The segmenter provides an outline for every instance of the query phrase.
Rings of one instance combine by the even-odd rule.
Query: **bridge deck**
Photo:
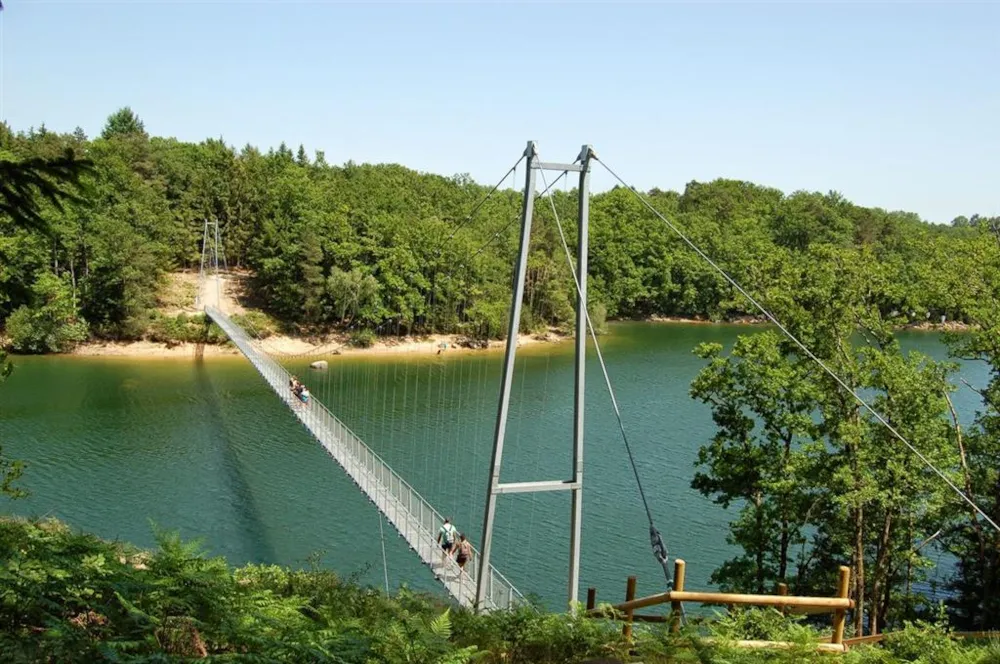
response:
[[[307,406],[294,396],[289,389],[290,374],[279,364],[255,347],[244,330],[216,307],[210,305],[205,307],[206,314],[217,323],[259,372],[276,394],[346,472],[361,490],[408,543],[424,564],[433,569],[437,578],[460,604],[467,607],[474,607],[478,571],[479,551],[474,549],[473,558],[466,563],[464,573],[451,558],[442,562],[441,550],[434,538],[444,518],[418,493],[322,404],[313,397]],[[491,566],[484,609],[509,608],[525,600],[506,578]]]

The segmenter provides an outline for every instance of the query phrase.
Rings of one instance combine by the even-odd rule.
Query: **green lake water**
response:
[[[24,357],[0,392],[0,441],[9,455],[29,462],[22,484],[32,495],[3,508],[20,514],[57,516],[76,527],[146,546],[153,544],[152,522],[191,538],[203,538],[207,551],[227,556],[232,563],[267,562],[304,567],[311,555],[320,554],[322,565],[376,586],[383,583],[380,516],[339,467],[309,435],[242,357],[195,360],[139,360],[120,358]],[[435,356],[331,356],[329,372],[314,372],[306,367],[315,357],[284,360],[339,417],[478,545],[496,412],[502,354],[448,352]],[[730,513],[689,488],[698,447],[714,433],[708,409],[688,397],[689,383],[703,364],[690,350],[704,340],[730,344],[749,328],[735,326],[624,323],[615,325],[601,343],[651,507],[671,555],[686,558],[688,588],[706,588],[710,572],[734,552],[725,542]],[[597,362],[588,362],[581,587],[596,586],[599,600],[621,600],[627,575],[639,575],[639,593],[660,591],[664,579],[650,552],[645,517]],[[539,344],[518,352],[502,481],[568,478],[571,460],[573,360],[572,344]],[[498,505],[494,563],[522,592],[536,594],[552,608],[563,608],[566,594],[569,494],[501,495]],[[384,530],[390,584],[444,592],[387,524]],[[905,333],[904,346],[943,360],[947,352],[934,333]],[[966,423],[975,415],[975,394],[962,387],[955,402]],[[974,384],[986,381],[985,366],[963,365],[963,376]]]

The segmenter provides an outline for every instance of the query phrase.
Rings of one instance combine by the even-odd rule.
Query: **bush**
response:
[[[242,327],[252,338],[265,339],[277,334],[279,327],[276,321],[265,313],[258,311],[248,311],[242,314],[236,314],[231,317],[234,322]]]
[[[16,351],[27,353],[66,352],[88,338],[88,325],[78,314],[73,302],[70,286],[64,281],[49,273],[43,273],[33,285],[31,307],[22,305],[11,314],[6,325],[12,348]]]
[[[956,664],[969,660],[961,656],[961,648],[950,636],[946,626],[920,621],[913,623],[906,621],[903,630],[886,635],[884,649],[900,661],[913,662],[919,661],[928,664]]]
[[[632,644],[623,640],[620,622],[545,612],[529,608],[478,615],[448,606],[442,598],[414,593],[404,588],[393,596],[322,569],[294,570],[274,565],[229,566],[223,558],[205,556],[196,544],[184,543],[175,533],[157,532],[158,550],[149,552],[74,531],[56,520],[0,519],[0,660],[17,662],[178,661],[205,658],[221,661],[335,662],[341,664],[394,663],[569,664],[592,658],[631,659],[630,652],[646,663],[727,662],[731,664],[800,663],[894,664],[910,661],[926,664],[998,664],[996,644],[981,646],[952,642],[945,628],[918,622],[887,638],[885,648],[861,647],[840,658],[815,653],[809,645],[819,634],[773,610],[746,610],[691,626],[674,636],[666,626],[636,625]],[[754,650],[733,648],[726,640],[755,637],[800,642],[803,647],[789,650]],[[701,641],[704,634],[719,637],[714,645]]]
[[[165,316],[154,312],[144,336],[151,341],[169,344],[188,342],[193,343],[209,343],[209,322],[203,314],[196,314],[192,316],[182,313],[172,317]]]
[[[365,328],[352,333],[349,338],[349,345],[358,348],[368,348],[375,344],[376,339],[376,335],[371,329]]]

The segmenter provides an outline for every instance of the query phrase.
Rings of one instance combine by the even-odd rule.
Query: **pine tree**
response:
[[[114,137],[137,136],[147,137],[143,122],[127,105],[109,116],[102,132],[102,138],[109,139]]]

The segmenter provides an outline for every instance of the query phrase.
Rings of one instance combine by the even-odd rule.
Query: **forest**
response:
[[[995,661],[995,652],[978,651],[966,658],[931,626],[912,632],[915,619],[975,630],[1000,628],[1000,420],[1000,218],[958,217],[949,225],[926,224],[916,214],[856,206],[835,193],[783,192],[743,181],[690,182],[682,193],[656,190],[643,194],[786,326],[749,328],[730,349],[707,343],[692,350],[705,362],[689,393],[710,408],[717,433],[701,445],[691,486],[733,513],[728,540],[741,552],[716,569],[712,581],[724,589],[766,593],[785,582],[793,594],[828,594],[838,564],[852,567],[852,633],[899,632],[902,646],[929,661]],[[467,178],[421,174],[397,165],[329,165],[322,153],[229,148],[221,139],[194,144],[150,136],[131,109],[111,114],[100,137],[0,127],[0,169],[21,174],[0,184],[0,316],[10,348],[19,352],[62,352],[87,339],[162,338],[165,327],[155,307],[167,273],[198,269],[204,220],[219,221],[229,266],[248,275],[248,297],[286,329],[303,334],[347,329],[382,335],[454,332],[481,338],[503,336],[520,204],[515,188],[503,187],[481,204],[491,189]],[[712,320],[758,319],[760,312],[678,239],[628,188],[618,187],[591,198],[590,306],[595,318],[679,317]],[[550,206],[536,205],[523,331],[567,327],[573,315],[574,287]],[[451,654],[479,639],[522,638],[530,622],[499,626],[456,615],[456,637],[433,619],[431,608],[401,610],[396,598],[384,637],[411,628]],[[114,635],[125,647],[151,648],[167,618],[192,615],[192,594],[154,615],[110,585],[104,590],[128,631]],[[961,327],[944,335],[951,362],[903,352],[894,334],[902,326],[941,322],[942,318]],[[110,561],[105,545],[58,529],[55,537],[37,525],[16,524],[8,533],[37,549],[36,567],[66,540]],[[919,591],[938,549],[955,559],[944,604],[935,604]],[[543,629],[575,643],[620,648],[608,634],[550,615]],[[341,635],[355,617],[303,618],[286,607],[273,609],[319,641]],[[557,185],[554,205],[572,243],[576,194]],[[56,585],[31,591],[59,625],[86,615],[89,600],[79,599],[80,615],[51,613]],[[288,582],[263,580],[246,591],[306,603]],[[951,397],[957,389],[975,391],[980,406],[971,422],[958,417]],[[221,653],[239,649],[249,636],[224,620],[216,626]],[[981,362],[990,368],[987,385],[963,384],[957,361]],[[4,493],[16,498],[22,467],[0,456]],[[1,585],[35,583],[37,573],[7,566]],[[232,578],[249,572],[215,566],[212,579],[232,590]],[[182,556],[180,543],[171,542],[160,556]],[[29,643],[32,625],[10,622]],[[183,553],[185,563],[201,570],[204,559]],[[895,661],[891,646],[869,661]],[[242,597],[241,610],[271,606]],[[510,661],[571,661],[540,655]],[[852,391],[870,398],[874,413],[853,397]],[[279,634],[273,648],[292,647]],[[175,560],[163,574],[180,573]],[[0,379],[11,368],[0,359]]]
[[[111,115],[99,137],[90,138],[80,129],[64,135],[41,128],[17,131],[0,124],[0,163],[31,159],[54,160],[69,152],[90,164],[64,196],[40,197],[29,225],[14,225],[9,215],[0,215],[0,326],[16,352],[62,352],[87,339],[136,340],[166,328],[154,308],[166,273],[199,269],[204,220],[219,222],[228,267],[248,273],[249,297],[293,334],[343,329],[381,334],[456,332],[479,338],[504,336],[522,184],[511,179],[479,208],[490,188],[462,175],[450,177],[418,173],[399,165],[330,165],[323,153],[281,146],[264,152],[250,145],[237,150],[216,138],[197,144],[150,136],[137,114],[125,107]],[[949,226],[924,223],[916,214],[859,207],[835,193],[790,193],[741,181],[690,182],[683,192],[652,190],[648,199],[743,284],[770,304],[801,288],[811,269],[841,263],[864,263],[868,288],[881,313],[899,323],[969,319],[974,296],[964,286],[977,245],[999,220],[960,216]],[[625,187],[593,195],[591,204],[590,305],[595,318],[675,317],[729,321],[757,313],[692,252]],[[574,288],[549,204],[536,204],[523,330],[566,326],[573,314]],[[576,193],[554,185],[556,207],[571,244],[575,239]]]

